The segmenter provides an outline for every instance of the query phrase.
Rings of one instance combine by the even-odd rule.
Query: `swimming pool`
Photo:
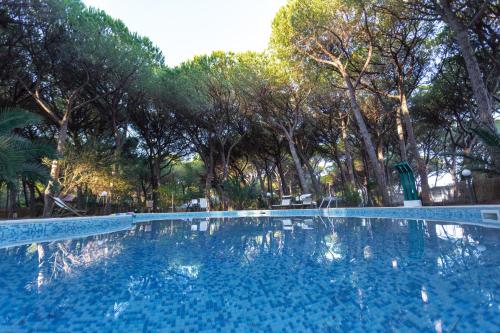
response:
[[[344,218],[320,216],[257,217],[184,219],[122,224],[117,230],[116,224],[105,224],[91,230],[69,225],[62,232],[60,227],[38,226],[45,238],[27,232],[25,236],[40,240],[36,243],[25,243],[14,237],[0,249],[0,332],[323,332],[420,331],[437,332],[494,332],[500,327],[500,230],[481,226],[417,220],[369,218]],[[10,234],[0,226],[0,234],[5,238]],[[60,231],[59,239],[46,237]]]

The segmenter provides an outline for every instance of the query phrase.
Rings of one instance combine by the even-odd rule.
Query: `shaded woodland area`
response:
[[[7,217],[54,215],[53,197],[67,198],[75,207],[99,214],[145,209],[145,201],[153,201],[152,211],[169,211],[192,198],[207,197],[212,209],[267,208],[273,199],[288,194],[311,193],[318,199],[330,192],[340,196],[345,206],[399,204],[401,191],[394,165],[407,160],[414,168],[423,203],[433,204],[432,188],[444,174],[460,189],[462,181],[460,173],[465,167],[471,170],[480,202],[499,202],[500,146],[499,117],[499,6],[492,0],[351,1],[345,0],[290,0],[276,15],[268,51],[236,53],[223,51],[197,56],[173,68],[165,66],[163,53],[147,38],[131,32],[122,22],[77,1],[52,0],[20,1],[0,0],[0,164],[1,202]]]

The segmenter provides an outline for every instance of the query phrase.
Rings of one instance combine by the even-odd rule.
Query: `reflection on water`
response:
[[[117,255],[122,251],[123,247],[114,237],[108,235],[106,236],[96,236],[83,241],[76,241],[72,240],[49,243],[34,243],[27,247],[26,254],[28,258],[36,254],[38,259],[36,283],[28,282],[25,289],[30,289],[35,285],[39,289],[48,283],[62,275],[64,279],[91,265],[95,265],[104,260]]]
[[[0,331],[17,330],[78,331],[91,324],[99,331],[122,330],[180,331],[187,328],[226,331],[237,329],[245,331],[281,331],[286,328],[292,331],[329,331],[333,330],[432,331],[489,331],[499,324],[500,231],[481,227],[408,220],[327,218],[266,218],[198,219],[141,223],[126,231],[59,242],[39,243],[0,250]]]

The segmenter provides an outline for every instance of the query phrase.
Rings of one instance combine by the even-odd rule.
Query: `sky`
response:
[[[287,0],[82,0],[87,5],[101,9],[114,18],[121,19],[131,31],[150,38],[162,51],[168,65],[174,66],[197,55],[210,53],[215,50],[241,52],[250,50],[255,51],[261,51],[266,48],[270,37],[272,20],[280,7],[285,4]]]

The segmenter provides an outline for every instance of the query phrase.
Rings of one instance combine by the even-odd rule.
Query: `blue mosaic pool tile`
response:
[[[16,220],[10,221],[0,221],[0,248],[33,243],[69,239],[74,238],[114,232],[131,228],[133,220],[133,216],[105,216],[103,217],[95,217],[73,218]]]
[[[217,218],[251,217],[308,216],[351,217],[382,218],[412,219],[442,221],[466,223],[473,223],[487,225],[496,225],[500,227],[500,221],[496,222],[485,222],[481,216],[481,210],[494,210],[500,212],[500,205],[476,205],[474,206],[454,206],[432,207],[419,207],[415,208],[401,207],[390,207],[342,208],[320,209],[301,209],[279,210],[258,210],[236,211],[225,211],[174,213],[149,213],[135,214],[134,219],[135,223],[147,221],[170,219],[183,219],[204,218],[208,217]]]
[[[0,332],[340,332],[435,332],[439,326],[445,332],[495,332],[500,323],[500,257],[500,230],[473,225],[401,219],[365,218],[343,218],[332,216],[305,216],[259,217],[238,218],[184,219],[131,224],[131,217],[112,219],[113,223],[95,223],[96,229],[87,229],[91,223],[80,221],[82,228],[57,225],[50,227],[38,221],[36,225],[19,224],[19,237],[9,237],[11,242],[23,241],[27,245],[4,247],[0,252]],[[206,231],[199,231],[201,223],[208,223]],[[17,234],[9,229],[4,229],[5,235]],[[285,221],[291,225],[291,230],[284,230]]]

